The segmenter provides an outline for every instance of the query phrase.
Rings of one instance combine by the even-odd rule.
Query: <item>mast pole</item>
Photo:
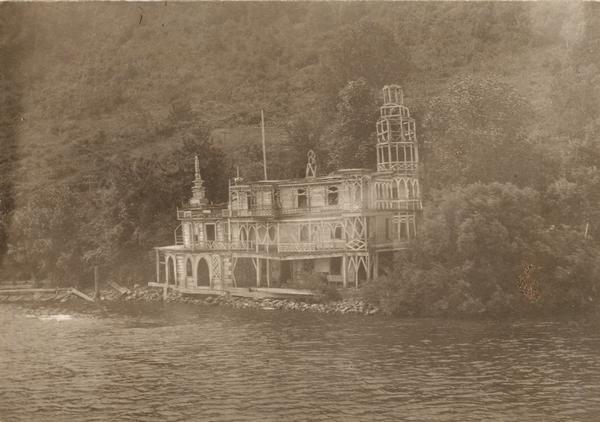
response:
[[[267,172],[266,151],[265,131],[264,122],[264,112],[261,108],[261,124],[262,142],[263,162],[264,176],[264,180],[268,180],[267,176]]]

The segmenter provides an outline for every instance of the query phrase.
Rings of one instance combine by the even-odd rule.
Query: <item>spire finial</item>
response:
[[[196,179],[201,179],[200,169],[199,160],[197,155],[195,155],[195,175]]]
[[[193,183],[192,192],[192,197],[190,200],[191,205],[199,207],[203,207],[209,203],[206,198],[206,194],[203,181],[201,177],[200,169],[199,160],[197,155],[195,155],[195,178]]]

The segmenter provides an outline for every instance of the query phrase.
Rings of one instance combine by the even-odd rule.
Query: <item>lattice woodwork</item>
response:
[[[345,232],[346,236],[346,247],[351,250],[355,251],[362,250],[366,250],[366,221],[365,217],[347,217],[344,221]]]
[[[219,256],[217,255],[210,255],[211,273],[212,277],[211,284],[215,282],[215,281],[219,281],[219,283],[222,279],[221,268],[221,260]]]

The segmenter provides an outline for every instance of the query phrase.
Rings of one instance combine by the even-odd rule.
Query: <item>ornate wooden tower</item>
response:
[[[388,85],[383,88],[384,103],[380,108],[380,117],[377,123],[377,171],[389,170],[410,176],[416,176],[418,161],[418,149],[416,140],[415,121],[410,115],[409,109],[403,103],[403,92],[401,87],[397,85]]]

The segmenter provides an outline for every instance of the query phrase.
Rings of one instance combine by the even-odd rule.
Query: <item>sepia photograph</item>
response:
[[[572,1],[66,1],[0,1],[0,422],[375,421],[471,422],[488,421],[600,421],[600,3]]]

